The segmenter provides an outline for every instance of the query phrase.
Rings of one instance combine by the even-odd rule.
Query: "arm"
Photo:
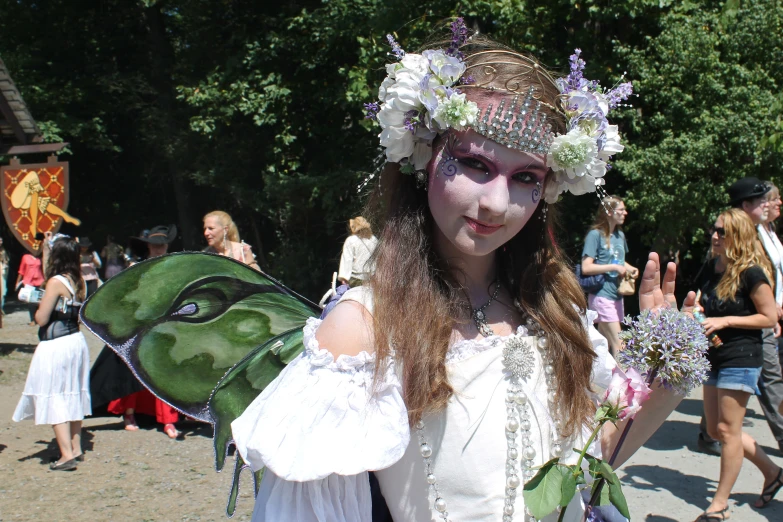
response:
[[[316,338],[320,347],[326,348],[334,355],[335,359],[341,355],[355,356],[362,352],[374,353],[374,338],[372,328],[373,320],[371,315],[365,307],[355,301],[345,300],[337,305],[327,316],[316,331]]]
[[[65,287],[61,282],[54,278],[51,278],[46,284],[45,293],[41,301],[35,314],[35,321],[39,326],[43,326],[47,324],[56,305],[58,298],[62,295],[66,295],[67,291]]]
[[[338,272],[338,280],[344,284],[348,284],[352,274],[353,256],[354,258],[353,251],[350,245],[350,236],[346,240],[343,247]]]
[[[649,398],[634,419],[633,427],[630,431],[614,464],[615,468],[619,467],[643,445],[662,424],[683,398],[673,391],[653,383],[651,387],[653,391]],[[639,291],[640,309],[656,309],[666,306],[677,306],[675,295],[676,264],[669,262],[661,288],[660,283],[660,267],[658,254],[650,253],[645,269]],[[606,459],[612,454],[627,421],[620,421],[615,428],[610,422],[603,426],[601,437],[603,455]],[[683,304],[683,311],[689,312],[695,304],[695,292],[689,292]]]
[[[243,250],[243,260],[247,265],[256,270],[260,272],[260,267],[256,261],[256,257],[252,250],[251,246],[243,241],[241,243],[241,247]]]
[[[626,272],[626,267],[622,265],[608,264],[596,264],[594,258],[590,257],[584,257],[582,260],[582,275],[585,276],[604,274],[611,272],[618,272],[619,276],[624,276]]]
[[[632,277],[636,278],[639,274],[639,270],[635,267],[627,262],[624,262],[624,266],[627,272],[631,274]]]
[[[18,271],[18,275],[14,289],[19,288],[23,281],[23,279],[27,269],[26,257],[27,253],[22,258]]]
[[[756,329],[773,328],[776,324],[778,319],[777,308],[771,288],[767,282],[760,282],[755,285],[750,294],[757,311],[754,315],[741,317],[739,316],[709,317],[702,324],[707,335],[725,328]]]
[[[93,257],[92,261],[93,265],[97,268],[101,268],[102,264],[101,258],[100,257],[97,252],[93,251]]]

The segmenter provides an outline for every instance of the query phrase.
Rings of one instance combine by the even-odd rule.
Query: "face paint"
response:
[[[441,159],[438,166],[438,173],[441,173],[445,176],[450,177],[456,175],[458,171],[458,160],[453,155],[451,151],[456,139],[452,133],[448,138],[441,152]]]
[[[536,187],[532,190],[531,197],[534,204],[536,204],[540,201],[542,189],[542,186],[540,182],[536,182]]]
[[[510,149],[487,139],[471,130],[456,134],[456,139],[447,139],[439,152],[435,154],[428,167],[429,178],[427,195],[431,214],[437,227],[438,249],[447,248],[442,254],[450,256],[460,255],[481,256],[490,254],[514,237],[526,224],[540,203],[544,190],[544,180],[548,171],[543,154],[533,154]]]

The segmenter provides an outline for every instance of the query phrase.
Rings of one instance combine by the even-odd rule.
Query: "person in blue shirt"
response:
[[[604,274],[605,282],[599,291],[588,295],[588,307],[598,313],[597,329],[607,339],[612,355],[615,357],[620,348],[619,334],[621,330],[621,321],[624,316],[623,299],[618,293],[618,286],[628,272],[634,277],[638,277],[638,269],[625,261],[628,250],[626,239],[621,229],[628,214],[623,200],[616,196],[608,196],[603,199],[596,216],[595,222],[586,237],[582,254],[581,271],[584,276]]]

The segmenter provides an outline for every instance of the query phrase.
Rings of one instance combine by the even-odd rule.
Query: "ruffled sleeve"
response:
[[[407,411],[402,398],[401,385],[390,361],[380,384],[373,386],[375,357],[365,352],[353,357],[342,355],[335,360],[330,352],[319,347],[314,334],[321,320],[309,319],[304,329],[305,350],[281,372],[278,378],[267,387],[232,425],[233,435],[240,455],[254,471],[266,467],[277,477],[286,481],[303,482],[324,479],[333,474],[348,476],[389,467],[403,456],[410,438]]]

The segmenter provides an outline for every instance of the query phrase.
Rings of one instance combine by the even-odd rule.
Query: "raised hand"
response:
[[[672,262],[668,263],[662,284],[661,285],[660,262],[658,253],[650,252],[645,267],[639,290],[639,298],[640,310],[655,310],[665,307],[677,307],[675,294],[676,264]],[[683,304],[683,311],[691,311],[696,302],[696,294],[692,291],[687,295]]]

